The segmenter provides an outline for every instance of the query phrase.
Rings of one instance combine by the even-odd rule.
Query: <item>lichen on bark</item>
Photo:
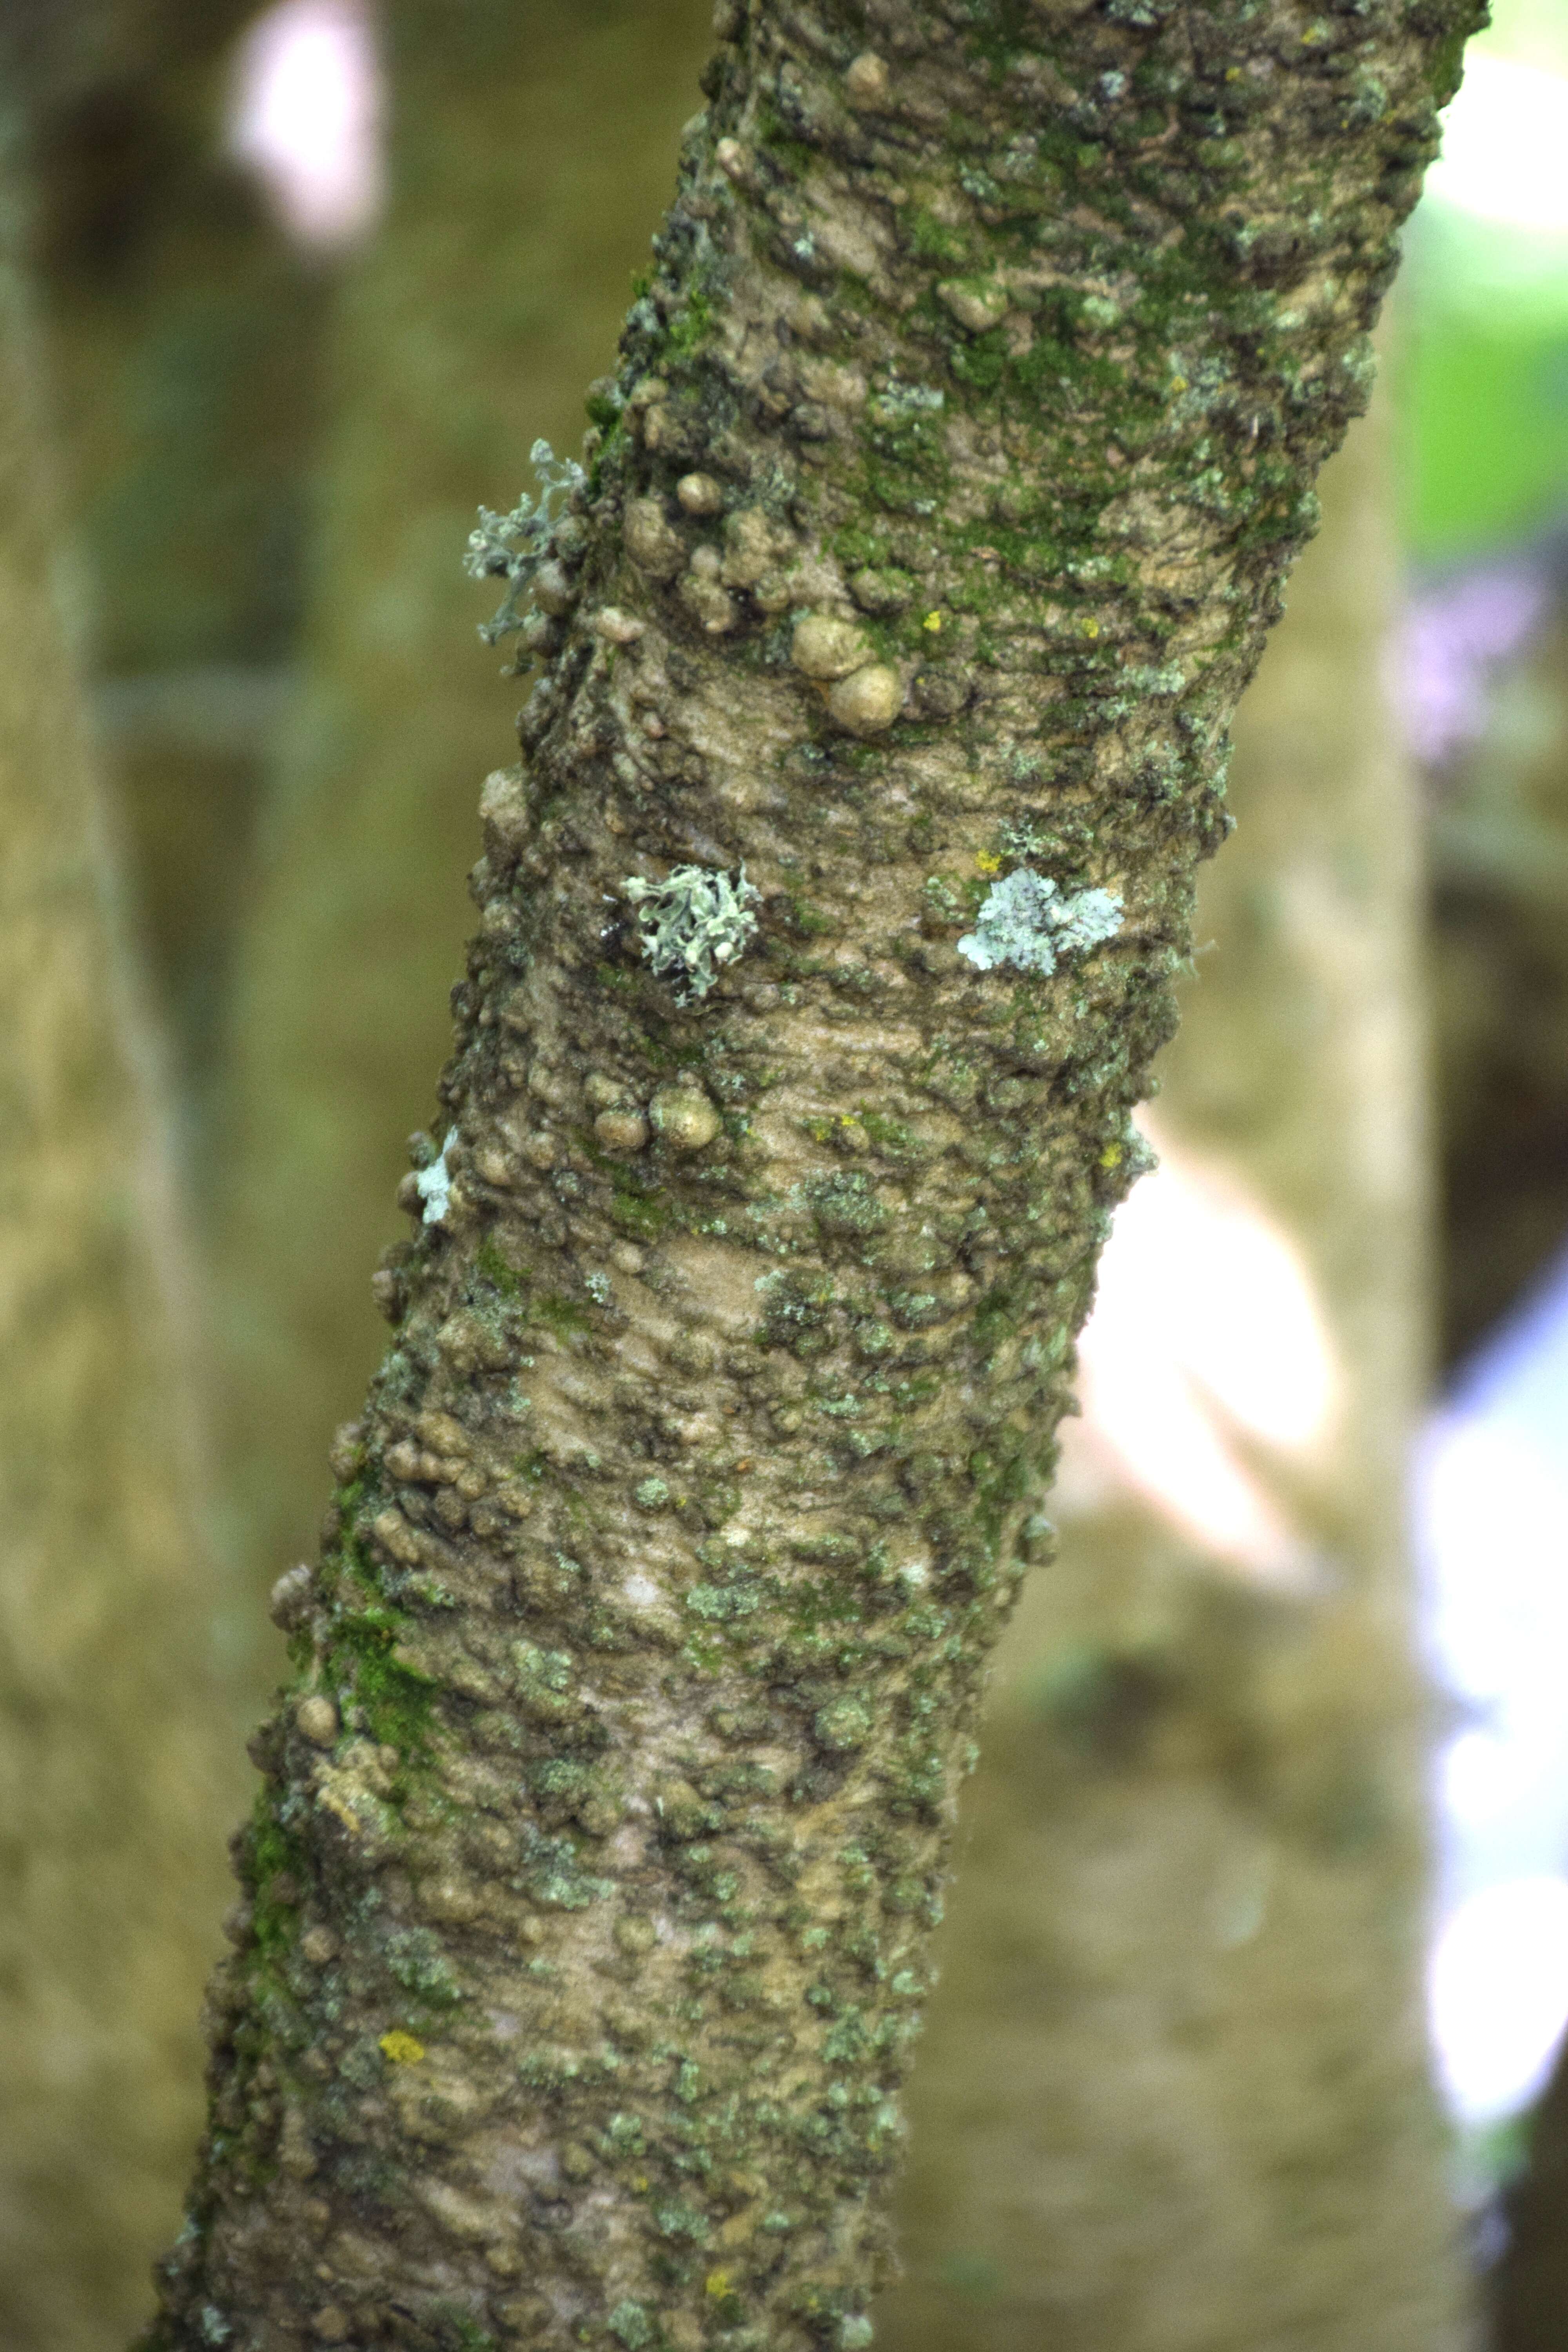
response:
[[[1470,16],[1449,5],[1316,18],[1292,6],[823,5],[732,8],[616,375],[595,390],[585,487],[560,524],[528,645],[545,665],[519,722],[525,761],[486,784],[477,935],[440,1097],[446,1202],[427,1222],[427,1139],[401,1196],[417,1223],[376,1278],[396,1336],[361,1420],[341,1433],[322,1559],[279,1588],[299,1677],[255,1748],[266,1780],[239,1855],[247,1905],[215,1997],[214,2118],[153,2345],[858,2346],[888,2259],[882,2198],[985,1657],[1043,1528],[1037,1509],[1108,1214],[1140,1162],[1126,1123],[1172,1019],[1196,859],[1223,837],[1226,727],[1314,511],[1310,477],[1366,394],[1369,328]],[[647,960],[628,882],[697,864],[758,890],[758,933],[690,1003]],[[956,951],[998,876],[1024,863],[1061,889],[1114,895],[1121,927],[1047,973],[978,969]]]

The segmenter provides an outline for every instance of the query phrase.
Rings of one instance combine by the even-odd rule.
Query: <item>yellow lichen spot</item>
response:
[[[1100,633],[1099,622],[1092,618],[1088,618],[1079,623],[1080,634],[1088,639],[1096,639]]]
[[[363,1826],[358,1815],[337,1794],[331,1787],[327,1785],[319,1791],[316,1801],[319,1806],[330,1812],[354,1836],[362,1835]]]
[[[729,2294],[731,2287],[731,2275],[726,2270],[716,2268],[708,2273],[705,2282],[705,2292],[710,2298],[719,2299]]]
[[[411,2064],[420,2063],[426,2056],[425,2047],[416,2037],[399,2029],[393,2029],[380,2038],[379,2047],[388,2061],[395,2064]]]
[[[987,876],[993,876],[1000,872],[1003,862],[999,855],[992,853],[981,853],[976,859],[976,864],[980,872]]]
[[[932,610],[925,615],[921,625],[925,631],[933,634],[939,633],[942,626],[942,619],[940,612]]]
[[[634,2176],[632,2185],[635,2192],[639,2194],[647,2191],[649,2186],[649,2178],[645,2172]]]
[[[1173,378],[1171,387],[1173,393],[1178,394],[1185,392],[1189,387],[1188,380],[1184,376],[1178,374]]]
[[[1120,1164],[1123,1157],[1122,1146],[1114,1144],[1106,1148],[1100,1156],[1100,1165],[1106,1169],[1112,1169]]]

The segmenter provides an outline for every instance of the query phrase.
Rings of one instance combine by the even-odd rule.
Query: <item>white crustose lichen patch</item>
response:
[[[447,1154],[457,1139],[458,1130],[454,1128],[448,1129],[438,1156],[428,1167],[416,1173],[415,1184],[423,1203],[422,1223],[426,1225],[441,1223],[446,1217],[450,1201],[451,1173],[447,1162]]]
[[[661,883],[629,877],[622,886],[625,897],[639,908],[639,933],[643,954],[656,973],[675,982],[678,1002],[684,1005],[707,996],[723,967],[736,961],[758,929],[752,907],[761,895],[746,878],[743,866],[734,881],[724,871],[690,865],[675,868]]]
[[[993,886],[979,910],[974,930],[957,940],[958,951],[983,971],[1002,966],[1046,976],[1053,972],[1061,957],[1086,952],[1114,936],[1121,927],[1123,903],[1114,895],[1098,887],[1064,895],[1055,881],[1022,866]]]

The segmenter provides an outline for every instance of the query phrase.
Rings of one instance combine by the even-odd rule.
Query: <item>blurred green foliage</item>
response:
[[[1497,0],[1492,26],[1471,45],[1466,83],[1451,111],[1444,154],[1407,235],[1408,260],[1401,291],[1405,332],[1399,374],[1407,545],[1416,562],[1445,566],[1568,520],[1568,184],[1557,161],[1568,144],[1568,10],[1560,0]],[[1498,70],[1525,68],[1530,87],[1511,90]]]
[[[1423,290],[1415,299],[1401,376],[1406,490],[1405,530],[1411,553],[1419,563],[1446,564],[1535,532],[1568,517],[1568,281],[1562,317],[1531,305],[1520,310],[1502,300],[1487,312],[1445,299],[1440,289]]]

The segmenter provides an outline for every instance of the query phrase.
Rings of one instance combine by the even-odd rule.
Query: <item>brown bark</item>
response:
[[[646,258],[680,123],[694,106],[707,27],[694,0],[623,0],[588,11],[562,0],[531,7],[524,40],[510,0],[468,0],[457,13],[411,0],[384,13],[391,129],[388,217],[347,280],[332,325],[321,524],[303,640],[300,699],[273,762],[255,888],[242,909],[212,1184],[228,1379],[226,1458],[239,1569],[258,1593],[314,1539],[321,1434],[355,1408],[381,1346],[364,1273],[398,1225],[392,1195],[449,1033],[448,993],[469,920],[460,878],[478,848],[474,781],[496,759],[518,692],[472,635],[490,604],[459,585],[458,561],[478,505],[514,496],[534,436],[576,446],[584,383],[612,361],[631,269]],[[597,103],[615,136],[594,138],[584,110]]]
[[[239,1950],[216,1987],[213,2125],[153,2344],[697,2345],[865,2344],[904,2063],[984,1664],[1021,1573],[1100,1238],[1137,1161],[1126,1119],[1170,1023],[1196,856],[1220,836],[1225,727],[1313,510],[1308,482],[1365,393],[1366,333],[1468,20],[1441,10],[1311,22],[1285,7],[947,12],[885,5],[736,9],[590,452],[592,475],[553,530],[531,640],[550,663],[520,722],[527,762],[486,785],[480,920],[441,1096],[444,1152],[406,1182],[417,1229],[380,1277],[397,1338],[334,1462],[342,1482],[321,1563],[280,1589],[300,1678],[265,1735]]]
[[[18,282],[15,187],[0,187],[0,1112],[6,1141],[0,1191],[0,2336],[10,2352],[107,2352],[149,2308],[151,2259],[173,2222],[199,2115],[198,1987],[214,1957],[222,1852],[212,1804],[239,1780],[218,1761],[226,1716],[211,1643],[217,1598],[193,1515],[190,1423],[169,1331],[174,1255],[162,1141],[151,1127],[146,1055],[118,951],[102,826],[81,719],[81,685],[57,597],[60,563],[32,319]]]
[[[1417,936],[1419,872],[1414,784],[1384,700],[1387,631],[1396,607],[1391,484],[1381,434],[1369,419],[1324,474],[1324,529],[1292,579],[1288,612],[1239,709],[1229,794],[1239,833],[1199,893],[1195,933],[1205,948],[1183,994],[1184,1026],[1163,1067],[1161,1131],[1260,1201],[1307,1266],[1345,1383],[1332,1446],[1310,1469],[1255,1449],[1246,1463],[1315,1559],[1310,1593],[1268,1591],[1131,1496],[1067,1524],[1052,1574],[1035,1581],[1001,1651],[975,1782],[963,1800],[968,1843],[910,2099],[912,2153],[899,2210],[909,2274],[878,2311],[879,2340],[896,2352],[963,2343],[973,2352],[1205,2352],[1269,2344],[1436,2352],[1459,2327],[1454,2226],[1424,2051],[1422,1729],[1400,1526],[1403,1457],[1425,1372],[1425,1152]]]

